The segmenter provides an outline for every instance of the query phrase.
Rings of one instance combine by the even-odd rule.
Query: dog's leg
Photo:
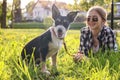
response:
[[[56,67],[57,64],[56,63],[57,58],[56,60],[57,56],[57,52],[56,54],[52,56],[52,66],[55,67]]]
[[[42,72],[48,75],[50,75],[50,73],[47,69],[45,62],[41,62],[42,67],[41,70]]]
[[[56,64],[57,60],[57,52],[56,54],[52,56],[52,71],[55,75],[59,75],[59,73],[57,69],[57,62]]]
[[[46,74],[49,75],[50,75],[50,73],[47,69],[46,64],[46,60],[45,56],[44,56],[40,54],[40,60],[41,64],[40,62],[41,66],[41,71]]]

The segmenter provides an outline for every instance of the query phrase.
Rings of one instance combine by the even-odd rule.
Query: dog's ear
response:
[[[52,18],[55,20],[60,14],[59,10],[58,9],[55,4],[53,4],[52,9]]]
[[[78,11],[73,12],[68,13],[68,15],[67,16],[70,22],[73,22],[75,18],[77,15]]]

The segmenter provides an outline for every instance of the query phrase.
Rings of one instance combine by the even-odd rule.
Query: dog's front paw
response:
[[[48,75],[52,74],[47,70],[43,71],[41,71],[47,75]]]

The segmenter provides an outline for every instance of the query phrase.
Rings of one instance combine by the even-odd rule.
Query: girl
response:
[[[88,26],[81,29],[80,44],[78,53],[74,55],[74,60],[78,60],[82,59],[84,55],[87,56],[88,56],[89,51],[91,51],[92,49],[93,53],[95,53],[99,50],[101,49],[102,51],[109,50],[115,50],[116,52],[117,48],[116,43],[116,39],[114,34],[111,28],[106,25],[107,18],[107,14],[105,10],[101,7],[99,6],[96,6],[92,7],[88,10],[86,18],[87,23],[86,21],[86,25]]]

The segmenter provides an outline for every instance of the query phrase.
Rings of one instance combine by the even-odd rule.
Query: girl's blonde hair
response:
[[[92,11],[93,11],[93,10],[97,12],[105,23],[106,23],[107,19],[107,14],[106,10],[102,7],[98,6],[94,6],[92,7],[88,10],[87,14]]]

